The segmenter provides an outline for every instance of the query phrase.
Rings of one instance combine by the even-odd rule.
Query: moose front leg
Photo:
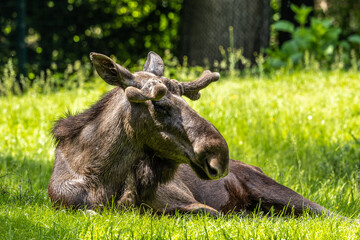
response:
[[[129,173],[129,174],[126,179],[124,185],[124,189],[122,195],[118,201],[117,200],[117,204],[120,209],[124,207],[126,207],[135,206],[136,202],[137,192],[136,185],[136,181],[135,176],[133,173]]]
[[[219,212],[215,209],[211,207],[201,203],[196,200],[191,192],[185,184],[181,180],[178,176],[174,176],[176,177],[170,182],[166,184],[161,184],[157,189],[154,198],[150,201],[144,203],[156,211],[154,212],[161,213],[172,214],[177,211],[181,213],[192,213],[197,214],[199,213],[204,214],[208,214],[215,217],[219,215]]]

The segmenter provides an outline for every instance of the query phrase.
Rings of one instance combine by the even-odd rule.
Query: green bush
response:
[[[299,25],[297,26],[290,22],[285,20],[278,21],[273,24],[273,28],[277,31],[287,32],[291,34],[291,39],[287,41],[280,47],[276,46],[271,49],[267,49],[268,57],[266,63],[266,68],[279,68],[291,65],[297,66],[304,62],[306,56],[316,60],[323,68],[330,68],[333,63],[337,60],[342,62],[345,68],[351,66],[351,49],[359,46],[360,42],[360,35],[352,35],[345,39],[341,39],[341,28],[334,26],[330,19],[310,18],[310,26],[306,26],[308,17],[313,8],[303,6],[299,7],[292,5],[291,7],[296,16],[295,18]],[[340,56],[340,60],[336,58]]]

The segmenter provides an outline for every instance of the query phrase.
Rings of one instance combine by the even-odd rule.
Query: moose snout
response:
[[[209,152],[205,158],[204,161],[203,165],[203,169],[205,172],[208,178],[214,180],[214,179],[218,179],[224,177],[228,174],[228,163],[229,159],[227,155],[225,155],[225,157],[220,154],[215,154],[211,152]]]
[[[228,148],[226,142],[222,138],[219,142],[219,138],[215,140],[209,140],[198,145],[195,149],[195,153],[197,157],[196,165],[201,168],[201,170],[194,167],[193,168],[200,178],[206,179],[210,179],[212,180],[221,178],[227,175],[228,173],[229,157],[229,153]],[[189,164],[192,166],[195,164]]]

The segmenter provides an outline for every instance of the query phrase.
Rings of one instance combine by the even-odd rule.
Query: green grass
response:
[[[360,216],[359,168],[360,164],[360,73],[339,71],[325,72],[309,71],[290,74],[280,74],[261,80],[255,78],[235,79],[225,79],[213,84],[203,91],[200,100],[194,102],[188,101],[192,107],[216,126],[228,142],[231,157],[258,166],[268,175],[283,184],[337,213],[347,217],[356,218]],[[156,239],[348,239],[360,239],[360,229],[358,223],[327,217],[315,217],[307,215],[299,218],[285,217],[265,217],[260,214],[244,216],[234,214],[215,219],[204,216],[179,215],[171,216],[154,216],[149,213],[139,214],[137,210],[132,209],[120,212],[106,211],[100,214],[92,215],[84,211],[73,211],[55,210],[47,197],[47,186],[51,173],[54,156],[54,147],[50,132],[53,122],[67,111],[76,112],[82,111],[98,100],[101,95],[111,88],[101,82],[86,88],[43,95],[30,92],[23,96],[0,97],[0,238],[9,239],[109,239],[117,238]]]

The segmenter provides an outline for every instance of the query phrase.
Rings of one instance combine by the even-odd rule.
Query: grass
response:
[[[336,71],[327,72],[305,71],[288,74],[279,72],[270,78],[259,79],[247,77],[243,79],[224,79],[211,85],[203,91],[200,100],[194,102],[188,101],[191,106],[218,128],[228,142],[231,157],[258,166],[268,175],[283,184],[337,213],[347,217],[356,218],[360,216],[359,168],[360,164],[360,73]],[[360,239],[360,230],[357,223],[322,216],[318,217],[307,215],[299,218],[285,217],[266,217],[259,213],[246,216],[235,214],[215,219],[204,216],[178,215],[172,216],[154,216],[150,213],[140,214],[135,208],[120,212],[108,211],[93,215],[85,211],[55,210],[47,197],[47,186],[51,173],[54,156],[54,147],[50,132],[53,122],[69,109],[72,113],[84,110],[97,100],[100,96],[111,88],[99,81],[92,86],[69,91],[65,90],[47,94],[39,94],[29,91],[25,96],[14,96],[0,97],[0,238],[9,239],[158,239],[338,239]]]

